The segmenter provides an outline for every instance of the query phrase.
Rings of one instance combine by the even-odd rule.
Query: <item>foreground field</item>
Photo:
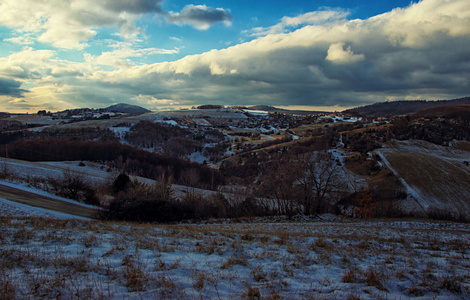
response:
[[[255,220],[251,223],[222,224],[152,225],[148,224],[106,223],[91,221],[9,216],[0,218],[0,295],[5,299],[44,298],[74,299],[85,298],[120,299],[213,299],[261,298],[266,299],[387,299],[415,297],[442,299],[470,297],[470,225],[466,224],[411,221],[362,221],[340,220],[328,222],[321,221],[292,223],[283,221]]]

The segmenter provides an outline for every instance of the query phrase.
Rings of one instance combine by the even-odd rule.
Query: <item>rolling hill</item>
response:
[[[104,110],[113,112],[117,112],[131,114],[138,114],[142,113],[151,112],[150,111],[142,107],[134,105],[122,103],[112,105],[106,108],[104,108]]]
[[[470,212],[470,168],[465,164],[470,158],[470,152],[461,149],[461,147],[446,147],[419,140],[411,140],[407,141],[394,141],[382,148],[374,150],[382,159],[385,164],[400,178],[410,197],[406,204],[407,209],[423,212],[438,211],[452,214],[456,216]]]
[[[353,114],[357,114],[368,117],[388,117],[392,116],[405,115],[415,113],[423,110],[432,108],[436,107],[456,105],[470,105],[470,97],[463,98],[450,100],[428,101],[424,100],[405,100],[389,102],[385,102],[377,103],[370,105],[358,107],[353,109],[346,110],[343,112]]]
[[[465,105],[451,105],[439,106],[430,108],[417,112],[412,116],[419,117],[436,117],[450,119],[456,119],[461,120],[465,122],[470,122],[470,104]]]

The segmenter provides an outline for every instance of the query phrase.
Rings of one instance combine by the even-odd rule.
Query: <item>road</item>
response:
[[[0,183],[0,198],[6,199],[12,201],[31,206],[64,213],[87,218],[95,218],[96,216],[97,210],[92,208],[85,207],[80,205],[41,195],[18,189],[4,185]]]

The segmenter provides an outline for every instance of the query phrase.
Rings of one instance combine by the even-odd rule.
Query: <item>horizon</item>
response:
[[[67,2],[56,0],[48,2],[5,0],[0,6],[3,13],[0,17],[0,111],[19,113],[34,113],[40,110],[53,111],[88,107],[101,108],[117,103],[137,105],[153,111],[176,110],[208,103],[237,106],[268,105],[286,109],[301,107],[305,110],[339,111],[380,102],[407,100],[428,100],[456,99],[470,95],[470,58],[467,53],[470,46],[470,3],[465,0],[451,0],[444,3],[438,0],[406,1],[377,1],[371,3],[364,0],[342,1],[337,0],[304,2],[297,0],[286,3],[282,1],[207,1],[190,4],[177,0],[101,1],[97,3],[87,0]]]
[[[470,96],[465,96],[465,97],[454,99],[439,99],[435,100],[417,99],[413,99],[409,100],[399,99],[390,101],[376,102],[364,105],[361,105],[344,108],[344,107],[341,108],[337,106],[324,106],[320,107],[304,106],[286,106],[278,105],[280,106],[265,105],[253,104],[243,106],[249,109],[258,106],[265,106],[283,110],[294,111],[309,111],[319,113],[330,113],[343,112],[349,110],[371,105],[389,103],[409,101],[410,102],[417,101],[430,102],[447,101],[451,101],[463,99],[470,98]],[[173,107],[166,110],[149,110],[149,112],[161,112],[170,111],[187,110],[198,109],[197,106],[210,105],[220,105],[224,107],[239,107],[239,105],[223,104],[216,104],[206,103],[204,104],[199,104],[183,107]],[[94,110],[105,109],[112,106],[117,105],[128,105],[141,107],[146,108],[139,105],[122,102],[119,103],[114,103],[106,107],[84,107],[66,108],[58,111],[44,110],[50,113],[57,113],[62,112],[67,110],[84,109],[90,109]],[[22,115],[35,114],[44,109],[40,109],[40,110],[32,112],[22,112],[4,111],[0,111],[0,113],[7,113],[13,115]]]

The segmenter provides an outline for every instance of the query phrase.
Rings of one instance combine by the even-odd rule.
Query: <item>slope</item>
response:
[[[377,103],[370,105],[360,107],[344,111],[345,113],[356,114],[369,117],[377,117],[405,115],[408,114],[415,113],[422,110],[434,107],[450,105],[466,105],[470,104],[470,97],[463,98],[452,100],[429,101],[421,100],[407,100],[387,102]]]
[[[408,141],[395,141],[382,148],[375,151],[403,182],[408,189],[409,194],[413,196],[419,207],[425,211],[437,210],[441,212],[448,212],[456,216],[462,213],[470,213],[470,169],[464,162],[470,160],[470,152],[457,149],[456,147],[445,147],[418,140],[410,140]]]

